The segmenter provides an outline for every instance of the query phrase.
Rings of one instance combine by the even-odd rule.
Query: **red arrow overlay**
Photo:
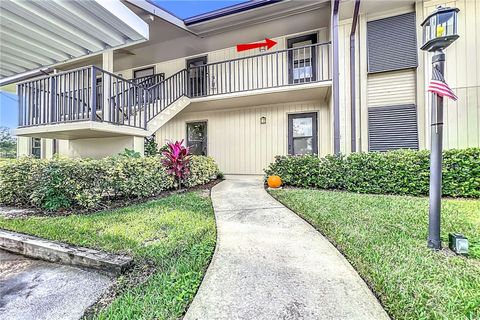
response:
[[[267,38],[266,37],[265,42],[252,43],[246,44],[238,44],[236,47],[238,52],[254,49],[263,47],[267,47],[267,50],[271,48],[277,44],[277,42],[273,40]]]

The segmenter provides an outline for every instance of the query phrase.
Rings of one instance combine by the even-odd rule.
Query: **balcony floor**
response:
[[[77,122],[65,123],[45,125],[25,127],[22,127],[15,130],[15,135],[23,137],[51,138],[60,139],[71,140],[89,138],[118,137],[121,136],[148,136],[148,132],[142,129],[128,126],[92,121],[79,121]]]
[[[290,102],[316,100],[324,100],[328,98],[331,92],[332,81],[328,80],[327,81],[317,82],[264,89],[245,91],[226,94],[212,95],[204,97],[191,98],[191,104],[187,108],[197,111],[204,111],[249,106],[264,105]]]
[[[331,93],[332,81],[325,81],[271,88],[246,91],[224,94],[212,95],[203,97],[191,98],[185,109],[192,111],[204,111],[225,109],[293,102],[319,100],[324,101],[328,99]],[[134,127],[122,125],[117,125],[105,122],[85,120],[73,122],[23,127],[16,129],[15,134],[18,136],[69,140],[95,138],[119,137],[124,136],[138,136],[143,137],[148,136],[154,132]],[[173,110],[170,106],[168,111]],[[173,116],[178,112],[174,112]]]

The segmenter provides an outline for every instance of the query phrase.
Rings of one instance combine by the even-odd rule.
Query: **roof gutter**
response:
[[[183,20],[187,26],[207,21],[246,11],[264,6],[274,4],[285,0],[257,0],[255,1],[251,1],[230,6],[221,9],[191,17]]]
[[[332,14],[332,38],[333,70],[332,79],[333,103],[333,107],[334,145],[334,154],[340,154],[340,125],[339,102],[339,56],[338,33],[339,18],[338,14],[339,8],[339,4],[340,0],[334,0],[334,4]]]
[[[350,36],[350,71],[351,109],[351,152],[356,152],[356,75],[355,52],[355,45],[356,47],[355,39],[358,22],[358,17],[360,5],[360,0],[355,0],[355,4],[353,16],[352,26]]]
[[[179,18],[170,12],[156,5],[149,0],[124,0],[127,2],[145,11],[154,16],[158,17],[163,20],[181,29],[194,35],[198,35],[188,28],[183,20]]]
[[[54,69],[50,67],[41,67],[41,68],[25,72],[8,77],[6,77],[0,80],[0,87],[14,83],[30,79],[31,78],[44,75],[47,75],[53,71]]]

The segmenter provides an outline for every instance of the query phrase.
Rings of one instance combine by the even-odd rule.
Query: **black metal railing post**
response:
[[[56,107],[56,85],[55,76],[52,76],[49,83],[50,89],[50,122],[55,122],[55,117],[56,117],[55,113]]]
[[[91,94],[90,103],[91,117],[91,121],[96,121],[96,101],[97,97],[96,88],[96,70],[94,66],[93,65],[90,69],[90,80]]]
[[[144,115],[144,119],[143,117],[144,122],[144,126],[143,124],[144,129],[147,129],[147,124],[148,114],[147,109],[149,105],[149,101],[148,97],[149,91],[142,88],[141,90],[142,90],[143,101],[144,107],[143,106]]]

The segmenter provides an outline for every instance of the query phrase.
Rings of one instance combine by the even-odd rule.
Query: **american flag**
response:
[[[453,93],[453,92],[446,82],[443,76],[437,68],[433,67],[432,72],[432,78],[431,80],[427,91],[435,93],[443,97],[445,96],[455,101],[459,98]]]

